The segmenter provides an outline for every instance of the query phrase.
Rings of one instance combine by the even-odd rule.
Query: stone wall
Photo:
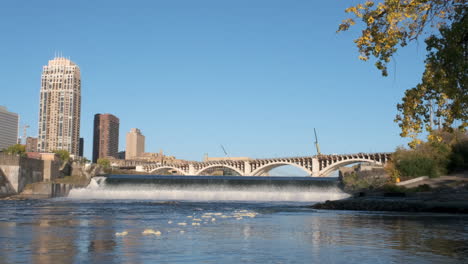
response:
[[[43,161],[14,155],[8,155],[4,153],[0,153],[0,169],[12,188],[17,193],[21,193],[26,185],[31,183],[43,181],[44,177],[43,173],[44,169]]]
[[[86,177],[86,175],[83,168],[85,166],[77,162],[73,162],[71,166],[71,176],[78,177]]]
[[[11,185],[1,169],[0,170],[0,198],[6,197],[11,195],[15,194],[15,191]]]
[[[21,158],[20,161],[20,173],[21,177],[18,182],[18,187],[22,190],[18,192],[22,191],[27,184],[35,183],[36,182],[40,182],[44,180],[44,164],[41,160],[25,158]]]
[[[70,184],[56,183],[50,183],[44,182],[42,183],[37,183],[32,185],[31,195],[34,197],[34,196],[39,197],[49,198],[56,197],[62,197],[67,196],[71,189],[75,188],[75,186]]]
[[[85,178],[90,179],[93,177],[97,175],[104,174],[105,172],[102,166],[101,166],[97,164],[83,164],[79,162],[73,162],[71,166],[71,174],[69,175],[76,177],[87,177]]]
[[[61,164],[59,161],[49,160],[45,160],[43,161],[44,165],[44,181],[52,181],[58,178],[60,178],[62,177],[62,173],[60,172]]]

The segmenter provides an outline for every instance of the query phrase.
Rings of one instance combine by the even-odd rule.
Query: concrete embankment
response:
[[[14,189],[11,185],[6,177],[3,173],[1,169],[0,171],[0,198],[7,197],[15,194],[16,193]]]
[[[29,184],[26,188],[22,193],[8,196],[6,197],[0,197],[0,199],[7,200],[14,200],[35,199],[43,199],[59,197],[66,197],[72,189],[77,188],[82,188],[84,185],[80,185],[63,183],[39,182],[40,183]]]
[[[62,197],[67,196],[71,189],[73,189],[75,186],[71,184],[59,183],[36,183],[32,185],[31,192],[28,194],[32,196],[43,197],[51,198],[56,197]],[[24,192],[23,194],[24,196],[28,193]]]

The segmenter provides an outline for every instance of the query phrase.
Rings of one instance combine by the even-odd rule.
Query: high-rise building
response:
[[[92,160],[95,164],[99,158],[112,157],[118,158],[119,127],[119,119],[111,114],[96,114],[94,120],[93,152],[93,156]]]
[[[84,155],[84,138],[80,138],[79,141],[79,157],[83,157]]]
[[[7,148],[13,145],[17,144],[18,134],[19,117],[17,113],[9,112],[6,107],[0,105],[0,150]]]
[[[67,150],[71,154],[77,156],[79,151],[80,116],[81,106],[81,80],[79,67],[74,63],[68,59],[61,57],[57,57],[49,61],[48,65],[43,67],[41,82],[39,124],[38,151],[43,152],[51,152],[55,150]]]
[[[121,160],[125,160],[125,151],[121,151],[119,152],[118,153],[118,157],[117,158]]]
[[[38,152],[37,150],[38,142],[38,138],[31,137],[27,137],[26,140],[26,152]]]
[[[141,155],[141,154],[145,152],[145,137],[142,135],[140,130],[136,128],[133,128],[127,133],[126,138],[126,148],[125,159],[130,160]]]

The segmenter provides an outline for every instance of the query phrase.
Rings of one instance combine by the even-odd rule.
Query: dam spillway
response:
[[[256,177],[234,176],[173,176],[151,175],[112,175],[105,177],[94,177],[86,188],[72,190],[68,197],[74,199],[119,199],[175,201],[280,201],[314,202],[341,199],[349,196],[339,188],[339,181],[335,178],[286,177]]]

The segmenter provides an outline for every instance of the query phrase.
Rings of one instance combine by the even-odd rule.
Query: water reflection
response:
[[[114,263],[114,257],[112,253],[115,249],[117,244],[114,240],[115,231],[113,227],[113,221],[108,219],[102,219],[98,216],[94,216],[89,223],[93,230],[93,231],[88,233],[88,248],[87,253],[88,259],[90,263]]]
[[[402,256],[401,250],[410,254],[423,256],[427,253],[450,257],[456,259],[462,260],[468,256],[467,248],[468,236],[466,230],[467,221],[466,217],[455,216],[431,215],[422,216],[414,215],[401,215],[397,216],[389,214],[376,215],[372,214],[356,215],[350,212],[333,215],[327,214],[323,217],[307,217],[307,224],[310,228],[309,232],[303,232],[302,239],[310,243],[314,249],[321,247],[325,244],[372,249],[377,250],[393,250],[394,257]]]
[[[150,202],[107,203],[89,202],[82,203],[59,200],[43,200],[27,206],[23,200],[0,204],[0,263],[146,263],[163,262],[174,263],[189,262],[222,263],[255,262],[261,263],[280,262],[308,262],[313,261],[341,263],[345,262],[374,263],[384,262],[461,263],[468,257],[468,217],[464,216],[319,211],[305,210],[301,207],[270,204],[236,204],[192,203],[165,204]],[[141,234],[147,228],[161,231],[161,236]],[[215,222],[202,217],[206,213],[214,214]],[[252,217],[234,217],[242,210]],[[202,219],[199,226],[191,224],[196,217]],[[124,231],[129,234],[120,236],[115,235]],[[186,226],[177,225],[185,221]]]
[[[40,207],[37,209],[38,213],[38,219],[34,219],[31,226],[30,233],[32,235],[31,240],[32,261],[39,264],[54,263],[73,263],[77,252],[75,244],[76,238],[76,234],[78,230],[73,228],[75,222],[73,218],[66,214],[58,214],[57,218],[55,214],[61,210],[68,211],[72,208],[64,208]]]

